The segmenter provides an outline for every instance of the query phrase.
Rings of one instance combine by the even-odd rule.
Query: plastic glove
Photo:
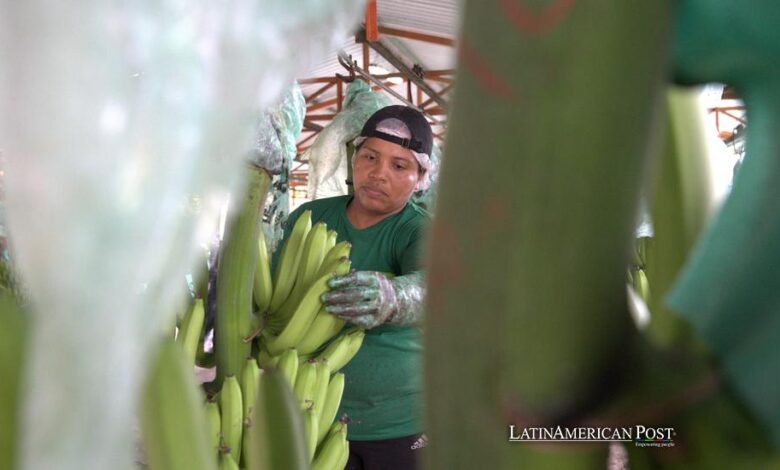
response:
[[[358,271],[342,276],[335,277],[329,281],[330,292],[323,294],[322,299],[327,311],[349,322],[369,330],[384,323],[400,326],[418,325],[422,319],[422,309],[424,298],[424,289],[422,273],[418,272],[390,279],[383,273],[371,271]]]

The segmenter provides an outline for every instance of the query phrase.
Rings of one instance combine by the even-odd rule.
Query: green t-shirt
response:
[[[397,438],[422,432],[421,423],[422,410],[421,343],[421,332],[420,328],[383,325],[367,331],[363,344],[355,358],[344,369],[346,386],[338,416],[345,414],[350,418],[348,439],[359,441]],[[346,208],[352,196],[338,196],[305,203],[289,215],[286,227],[291,228],[301,213],[308,209],[312,211],[312,223],[323,221],[338,234],[338,241],[348,240],[352,245],[351,254],[352,269],[363,271],[378,271],[398,276],[421,270],[421,252],[423,240],[423,232],[430,218],[426,211],[410,203],[401,211],[366,229],[356,229],[347,219]],[[289,231],[285,231],[285,242]]]

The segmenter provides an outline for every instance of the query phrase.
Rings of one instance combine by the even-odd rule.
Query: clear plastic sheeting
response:
[[[414,203],[424,208],[432,213],[435,212],[436,198],[437,197],[438,175],[441,164],[441,159],[442,153],[440,147],[434,143],[432,149],[430,158],[432,165],[431,184],[429,188],[423,191],[419,191],[414,193],[411,199]]]
[[[302,159],[309,161],[309,172],[308,193],[310,199],[316,199],[347,194],[348,190],[346,183],[348,172],[347,143],[359,135],[363,125],[375,111],[390,104],[389,98],[384,94],[372,92],[367,84],[360,80],[355,80],[347,86],[345,101],[341,112],[335,116],[331,123],[320,132],[311,147],[303,154]]]
[[[276,175],[281,174],[284,160],[292,161],[297,151],[296,146],[296,141],[302,130],[306,109],[305,99],[301,90],[296,81],[285,93],[279,103],[266,109],[262,114],[257,127],[257,134],[255,146],[250,156],[252,162]]]
[[[175,298],[195,251],[195,239],[208,239],[197,231],[211,228],[225,192],[232,190],[253,140],[254,124],[261,109],[277,100],[292,79],[345,39],[363,11],[363,0],[228,0],[223,2],[162,0],[102,1],[0,0],[0,147],[8,160],[5,176],[8,223],[14,254],[32,295],[35,316],[26,369],[21,438],[21,469],[132,468],[134,451],[133,420],[147,352],[164,331],[170,335]],[[192,211],[193,194],[198,194],[198,211]]]

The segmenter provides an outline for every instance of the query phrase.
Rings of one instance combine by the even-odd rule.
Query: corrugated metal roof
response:
[[[381,25],[391,26],[414,31],[453,37],[457,35],[459,24],[458,14],[460,10],[460,2],[456,0],[377,0],[377,10],[378,20]]]

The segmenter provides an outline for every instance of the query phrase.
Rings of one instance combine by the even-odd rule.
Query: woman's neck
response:
[[[370,227],[395,214],[400,212],[403,208],[403,206],[397,210],[389,213],[376,213],[368,211],[361,207],[354,197],[349,203],[346,210],[346,214],[349,221],[356,229],[364,229]]]

